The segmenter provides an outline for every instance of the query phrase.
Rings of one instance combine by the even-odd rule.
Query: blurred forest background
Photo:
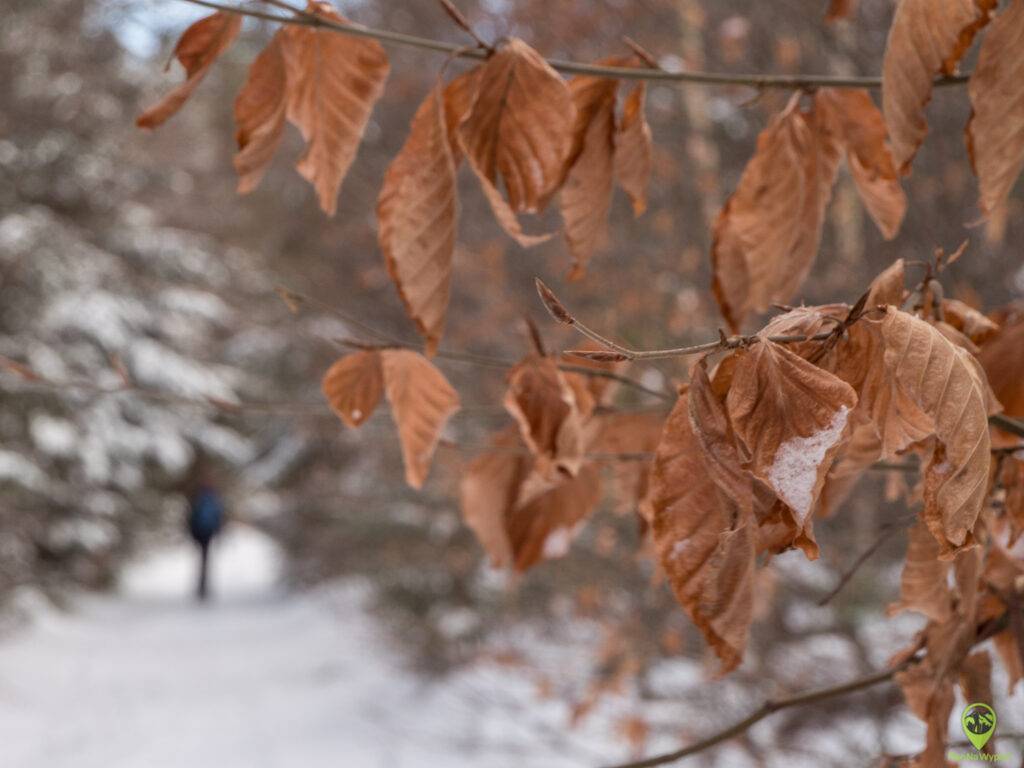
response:
[[[440,682],[468,664],[503,664],[531,682],[537,699],[564,704],[562,726],[608,706],[627,749],[670,745],[745,714],[765,696],[839,681],[875,670],[920,624],[914,617],[885,618],[884,606],[895,599],[905,540],[899,523],[847,588],[824,608],[816,604],[886,524],[909,520],[902,502],[886,501],[903,476],[871,475],[847,503],[847,513],[819,524],[820,562],[780,556],[777,582],[768,584],[746,661],[724,684],[704,685],[702,642],[644,552],[636,517],[606,502],[562,559],[550,561],[514,582],[492,571],[457,508],[457,471],[509,417],[501,406],[504,370],[438,360],[463,400],[422,494],[406,488],[389,415],[381,411],[358,432],[345,430],[320,395],[320,376],[339,354],[338,337],[367,338],[365,327],[416,342],[376,244],[375,203],[385,168],[405,139],[409,119],[443,63],[443,56],[407,48],[389,48],[393,71],[342,191],[335,219],[319,212],[312,188],[291,169],[301,141],[292,128],[260,189],[245,198],[234,194],[232,100],[271,27],[251,20],[178,117],[154,134],[135,129],[133,117],[181,76],[160,71],[176,37],[203,10],[168,0],[6,0],[0,30],[0,326],[0,355],[26,364],[46,382],[0,368],[0,602],[10,618],[27,587],[62,601],[70,588],[107,589],[129,556],[183,536],[183,489],[198,465],[210,467],[235,519],[273,535],[287,552],[287,578],[298,590],[346,576],[371,584],[374,610],[412,669]],[[539,275],[589,323],[636,348],[676,346],[714,338],[721,323],[709,289],[709,225],[752,153],[757,134],[788,93],[651,84],[647,110],[656,148],[648,212],[635,220],[626,197],[616,193],[608,243],[580,282],[564,282],[570,261],[562,240],[524,251],[502,233],[466,169],[452,300],[443,348],[514,361],[530,349],[522,318],[533,318],[551,350],[578,345],[570,333],[549,322],[531,282]],[[620,39],[626,33],[655,54],[663,67],[732,72],[877,74],[892,9],[891,0],[862,0],[852,20],[826,24],[822,0],[600,0],[584,3],[461,1],[460,7],[484,38],[519,35],[547,56],[588,61],[627,51]],[[899,256],[914,261],[971,240],[951,274],[952,296],[991,311],[1023,294],[1021,197],[986,227],[973,227],[976,191],[961,137],[968,103],[939,88],[929,109],[930,135],[904,184],[911,205],[899,236],[885,243],[861,206],[849,176],[841,174],[816,264],[802,296],[809,303],[856,300],[873,276]],[[755,764],[768,743],[781,764],[866,765],[879,754],[916,751],[924,727],[906,713],[898,689],[884,686],[853,697],[780,714],[728,748],[699,757],[707,765]],[[341,2],[341,12],[359,23],[459,43],[466,39],[435,2]],[[671,361],[630,371],[655,390],[686,379],[685,361]],[[538,648],[573,648],[573,665],[545,662]],[[663,410],[666,403],[622,390],[619,401]],[[282,286],[304,298],[294,313],[275,290]]]

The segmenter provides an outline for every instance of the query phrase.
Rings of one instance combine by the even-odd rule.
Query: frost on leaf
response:
[[[849,408],[841,404],[828,426],[806,437],[794,437],[779,446],[768,474],[769,483],[777,493],[803,520],[810,512],[814,501],[815,487],[818,482],[818,470],[825,458],[826,453],[841,440],[848,420]]]

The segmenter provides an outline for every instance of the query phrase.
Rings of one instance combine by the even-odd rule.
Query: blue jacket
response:
[[[203,486],[190,498],[189,530],[192,536],[199,544],[206,545],[218,533],[223,524],[225,513],[222,500],[215,490],[207,486]]]

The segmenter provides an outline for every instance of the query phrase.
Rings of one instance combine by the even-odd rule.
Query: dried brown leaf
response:
[[[257,187],[270,163],[282,137],[285,122],[287,79],[282,47],[283,32],[279,30],[250,66],[247,79],[234,101],[234,111],[238,149],[233,164],[239,176],[237,191],[241,194],[249,193]]]
[[[908,530],[908,542],[906,558],[901,577],[900,600],[887,608],[890,615],[905,610],[911,610],[922,614],[934,621],[942,623],[950,619],[953,613],[952,598],[948,584],[950,562],[938,559],[941,551],[938,543],[923,523],[919,522]]]
[[[996,0],[902,0],[897,6],[888,37],[882,68],[882,96],[883,110],[896,166],[900,173],[907,174],[910,165],[927,132],[924,110],[931,98],[934,78],[941,74],[952,74],[971,43],[975,34],[988,22],[989,14],[996,4]]]
[[[998,333],[983,343],[981,351],[978,357],[994,393],[1003,407],[1006,414],[1013,417],[1024,417],[1024,356],[1020,353],[1024,346],[1024,311],[1016,307],[1012,307],[997,314],[994,319],[1000,324],[1001,328]]]
[[[421,488],[427,477],[432,457],[446,422],[459,409],[459,397],[442,373],[423,356],[410,350],[400,349],[388,349],[380,352],[385,394],[389,402],[398,430],[405,470],[406,482],[413,488]]]
[[[387,170],[378,200],[379,242],[389,273],[397,288],[408,313],[425,339],[428,356],[434,353],[442,335],[449,301],[452,261],[455,244],[457,213],[457,195],[455,167],[446,130],[442,85],[439,81],[416,111],[406,142]]]
[[[631,199],[634,214],[637,218],[645,212],[647,205],[647,190],[652,168],[652,143],[651,130],[646,120],[644,109],[646,84],[641,81],[635,85],[625,100],[621,119],[614,136],[614,174],[619,185]]]
[[[827,117],[835,123],[835,129],[844,147],[847,164],[863,203],[885,239],[892,239],[897,233],[906,211],[907,201],[887,144],[884,118],[865,89],[820,89],[815,96],[816,106],[826,111]]]
[[[1024,57],[1020,54],[1024,46],[1024,0],[1013,0],[995,19],[983,39],[977,64],[967,87],[973,111],[966,128],[966,141],[973,168],[978,177],[981,209],[987,216],[995,212],[1006,199],[1024,168]]]
[[[590,455],[599,454],[653,454],[661,438],[664,416],[658,411],[613,412],[596,418],[599,422],[596,434],[588,449]],[[613,488],[612,495],[616,501],[616,508],[620,513],[635,511],[647,496],[652,459],[623,458],[606,460],[612,466]]]
[[[241,28],[242,15],[224,12],[217,12],[199,20],[187,28],[175,46],[174,55],[185,69],[186,81],[166,94],[162,100],[141,114],[135,122],[139,127],[152,129],[158,127],[178,111],[200,83],[216,60],[233,42]]]
[[[576,110],[572,149],[568,161],[569,167],[559,198],[561,212],[565,225],[565,235],[574,264],[568,279],[573,280],[582,277],[590,257],[606,240],[607,220],[613,189],[613,159],[615,127],[615,107],[618,84],[616,80],[579,75],[569,81],[569,88]]]
[[[750,311],[765,311],[773,304],[789,301],[799,288],[813,263],[820,239],[825,208],[830,197],[838,163],[840,144],[820,110],[800,110],[798,93],[782,112],[774,116],[758,139],[756,152],[747,165],[736,190],[727,201],[714,223],[712,248],[713,290],[724,317],[735,332]]]
[[[331,407],[347,426],[356,428],[372,415],[378,404],[383,393],[383,375],[381,364],[380,353],[376,351],[361,351],[343,357],[333,364],[322,379],[322,390]]]
[[[866,303],[866,308],[891,305],[898,307],[902,304],[905,292],[905,264],[903,258],[896,260],[873,280],[869,288],[869,294]]]
[[[751,517],[742,515],[731,498],[720,490],[709,474],[705,455],[691,425],[688,394],[682,393],[669,417],[655,458],[651,481],[652,533],[661,563],[676,596],[721,661],[721,671],[726,674],[741,663],[752,618],[755,575],[756,540],[755,523]]]
[[[571,147],[575,110],[567,85],[538,53],[520,39],[510,38],[482,65],[477,97],[471,111],[460,125],[459,138],[468,160],[478,175],[496,189],[498,175],[503,179],[508,196],[508,206],[513,213],[540,212],[562,179],[564,165]]]
[[[732,426],[743,448],[751,472],[770,487],[794,515],[794,538],[809,531],[812,511],[824,484],[826,474],[849,432],[848,419],[858,400],[853,388],[838,377],[808,362],[783,346],[764,340],[749,349],[739,351],[726,404]]]
[[[553,359],[534,355],[523,360],[509,373],[509,385],[503,402],[505,407],[518,423],[523,440],[532,452],[537,455],[542,473],[549,476],[552,470],[572,476],[576,475],[582,463],[584,449],[583,420],[577,398],[578,392],[568,382]]]
[[[943,315],[949,324],[967,336],[973,344],[982,345],[998,333],[1000,326],[981,312],[961,301],[954,299],[942,299],[942,305]]]
[[[885,429],[894,421],[913,424],[915,433],[923,427],[936,437],[936,444],[929,450],[924,471],[925,508],[921,516],[941,546],[944,557],[973,543],[972,531],[987,493],[990,461],[987,390],[983,372],[968,353],[954,345],[928,323],[913,316],[890,308],[879,327],[884,349],[884,386],[890,387],[892,396],[887,404],[883,393],[872,393],[871,398],[882,407],[883,413],[876,412],[876,424],[882,425],[883,455],[888,457],[909,446],[907,429]]]
[[[332,217],[336,211],[338,194],[343,180],[354,158],[374,105],[381,95],[389,69],[388,59],[382,46],[376,40],[339,34],[326,28],[293,25],[284,27],[282,42],[288,85],[286,112],[288,120],[298,127],[308,146],[295,168],[315,187],[322,210]],[[332,22],[348,24],[328,2],[309,0],[307,11]]]

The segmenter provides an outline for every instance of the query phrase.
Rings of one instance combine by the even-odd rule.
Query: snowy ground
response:
[[[127,570],[119,596],[82,598],[70,613],[36,607],[30,626],[0,640],[0,766],[29,768],[253,768],[352,766],[369,768],[541,766],[548,768],[597,764],[624,755],[622,743],[605,744],[603,753],[595,752],[595,733],[576,732],[564,737],[565,715],[560,704],[538,702],[533,685],[495,668],[479,669],[430,686],[403,669],[362,607],[364,590],[349,585],[297,596],[278,589],[279,553],[265,537],[249,529],[235,528],[215,554],[214,601],[204,607],[191,601],[194,556],[189,545],[153,554]]]

